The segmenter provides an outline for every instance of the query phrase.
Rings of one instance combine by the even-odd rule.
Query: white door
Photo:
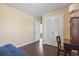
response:
[[[53,46],[57,46],[56,36],[60,35],[62,44],[63,46],[63,18],[64,20],[63,15],[56,15],[58,16],[45,17],[44,22],[44,33],[43,31],[44,35],[44,44],[53,45]]]
[[[40,39],[40,20],[35,20],[35,41],[41,40]]]

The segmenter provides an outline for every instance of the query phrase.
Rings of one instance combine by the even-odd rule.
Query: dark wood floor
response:
[[[37,41],[37,42],[27,45],[26,45],[22,47],[19,48],[21,49],[25,52],[32,56],[56,56],[57,54],[57,48],[49,45],[45,45],[47,44],[43,45],[39,42],[41,41]]]

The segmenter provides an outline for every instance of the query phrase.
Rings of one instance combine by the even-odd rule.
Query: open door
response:
[[[40,20],[35,20],[35,41],[39,41],[40,39]]]

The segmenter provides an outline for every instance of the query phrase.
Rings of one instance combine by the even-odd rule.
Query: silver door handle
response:
[[[51,33],[54,34],[54,32]]]

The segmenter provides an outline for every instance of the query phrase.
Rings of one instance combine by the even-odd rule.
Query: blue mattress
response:
[[[0,48],[0,56],[27,56],[29,54],[27,54],[18,48],[17,48],[11,44],[6,44],[8,45],[5,45],[1,47]]]

